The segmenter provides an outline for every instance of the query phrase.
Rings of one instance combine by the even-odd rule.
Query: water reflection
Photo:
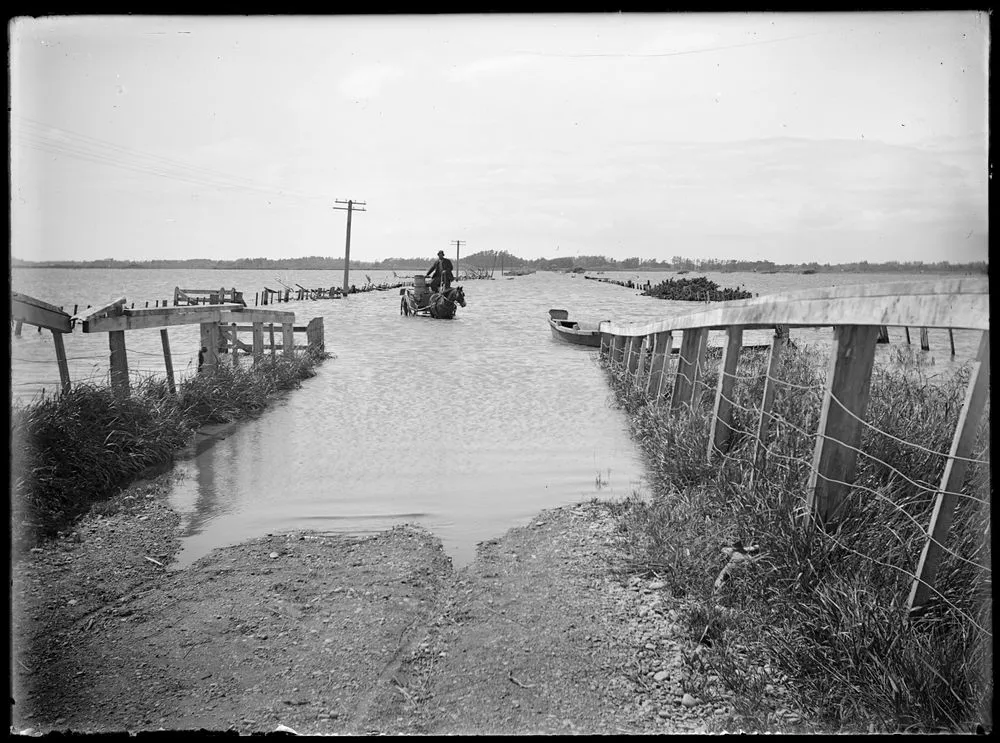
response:
[[[539,510],[593,496],[620,497],[643,491],[642,463],[621,413],[608,407],[608,390],[592,353],[554,344],[545,321],[548,301],[524,282],[522,288],[497,282],[470,282],[470,305],[452,322],[398,316],[398,297],[359,296],[325,309],[328,348],[337,356],[321,365],[318,375],[259,418],[240,425],[222,441],[179,466],[186,476],[177,486],[172,502],[183,515],[184,548],[179,564],[188,564],[214,547],[271,532],[307,528],[336,533],[371,533],[405,521],[423,524],[441,537],[449,554],[459,564],[472,560],[476,544],[532,517]]]

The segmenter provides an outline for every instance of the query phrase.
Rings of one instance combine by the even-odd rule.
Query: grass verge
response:
[[[984,419],[937,578],[938,595],[917,615],[908,614],[905,604],[930,521],[936,487],[940,481],[969,378],[967,366],[949,377],[935,377],[906,349],[875,369],[857,473],[844,515],[831,535],[805,529],[806,491],[821,404],[825,360],[812,350],[789,347],[781,366],[767,454],[755,471],[753,449],[767,356],[749,351],[742,359],[734,397],[733,446],[724,457],[706,455],[715,379],[710,372],[705,389],[691,411],[672,417],[668,398],[655,402],[609,371],[614,400],[628,414],[633,435],[645,451],[652,498],[619,503],[619,523],[633,549],[620,566],[623,573],[656,576],[683,605],[691,637],[709,647],[703,659],[733,693],[738,723],[747,730],[774,730],[779,706],[796,709],[810,722],[845,731],[965,731],[992,728],[992,639],[990,537],[989,409]],[[752,555],[721,575],[734,544]],[[775,703],[776,688],[788,695]]]

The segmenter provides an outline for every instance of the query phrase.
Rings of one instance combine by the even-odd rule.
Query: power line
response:
[[[323,196],[309,194],[253,181],[249,179],[130,148],[23,117],[14,116],[11,121],[16,125],[12,130],[12,142],[36,150],[171,180],[215,188],[221,188],[303,200],[326,200]]]

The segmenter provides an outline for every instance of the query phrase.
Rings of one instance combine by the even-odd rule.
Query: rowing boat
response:
[[[561,309],[549,309],[549,324],[552,330],[553,337],[567,344],[599,348],[601,343],[601,336],[598,325],[578,322],[569,319],[568,311]]]

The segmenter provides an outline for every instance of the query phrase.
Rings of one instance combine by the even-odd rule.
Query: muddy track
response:
[[[16,560],[13,571],[13,732],[189,730],[271,732],[282,726],[303,734],[402,734],[647,733],[732,729],[729,702],[707,681],[695,684],[684,656],[694,651],[666,597],[646,581],[619,581],[609,567],[619,539],[609,507],[593,502],[544,512],[529,524],[481,545],[475,563],[456,571],[434,535],[407,525],[364,539],[306,533],[277,534],[216,551],[184,569],[169,569],[178,548],[177,517],[164,502],[164,477],[120,494],[100,515],[90,514],[70,533]],[[699,697],[684,693],[698,686]]]

